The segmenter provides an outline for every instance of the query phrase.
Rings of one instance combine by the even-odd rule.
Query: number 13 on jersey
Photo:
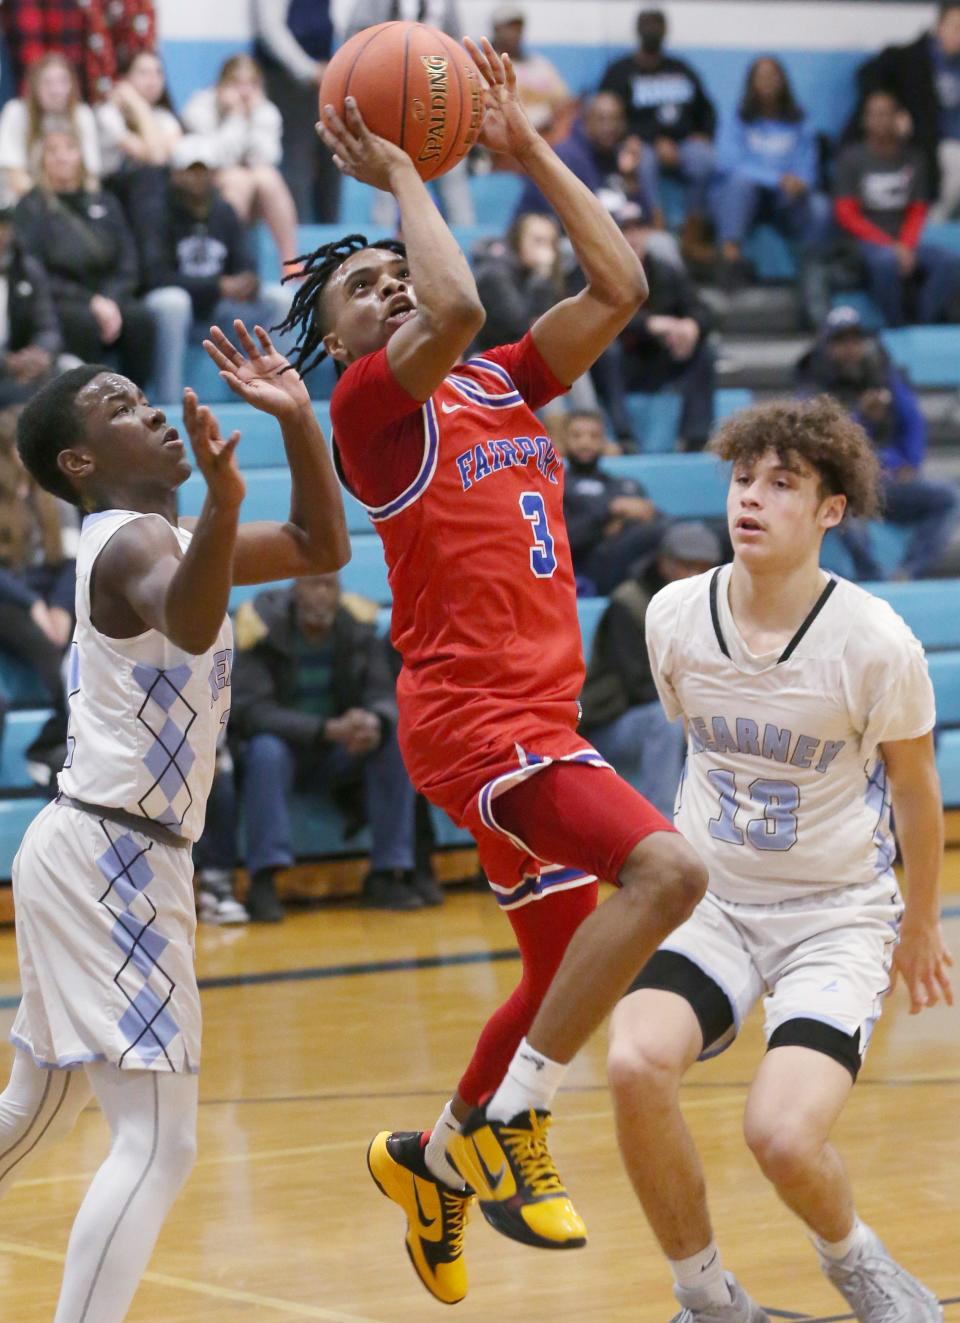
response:
[[[530,564],[532,573],[539,578],[547,578],[552,577],[557,567],[553,538],[550,532],[542,495],[535,491],[527,491],[520,494],[519,503],[523,518],[530,523],[533,535],[533,545],[530,550]]]

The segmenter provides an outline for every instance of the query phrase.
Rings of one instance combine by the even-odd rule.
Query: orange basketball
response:
[[[482,80],[470,56],[455,40],[438,30],[417,22],[393,21],[366,28],[347,41],[332,58],[324,74],[319,94],[320,108],[331,103],[343,119],[345,98],[352,95],[369,130],[405,149],[424,181],[449,172],[465,155],[477,140],[483,117]]]

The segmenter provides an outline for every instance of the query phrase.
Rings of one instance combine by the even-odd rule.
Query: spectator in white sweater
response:
[[[163,64],[156,52],[144,51],[135,55],[107,99],[95,109],[100,138],[104,178],[143,166],[164,166],[169,164],[171,154],[183,131],[170,103]]]
[[[230,57],[224,64],[214,87],[200,90],[191,97],[183,111],[183,123],[189,131],[213,142],[221,165],[216,181],[219,191],[245,223],[262,218],[272,234],[282,262],[292,262],[297,254],[297,212],[293,197],[280,172],[282,125],[280,111],[265,95],[262,71],[251,57],[241,54]]]
[[[94,111],[80,100],[79,85],[75,71],[63,55],[52,52],[41,57],[28,70],[26,96],[8,101],[0,114],[0,191],[3,205],[12,205],[38,182],[39,154],[44,134],[49,130],[65,128],[73,131],[81,145],[84,169],[87,177],[98,178],[102,175],[100,147]]]

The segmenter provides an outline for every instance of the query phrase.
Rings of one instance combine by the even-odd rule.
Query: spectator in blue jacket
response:
[[[934,572],[943,556],[957,520],[958,495],[955,484],[923,477],[921,472],[926,453],[926,424],[916,393],[892,363],[878,339],[866,331],[854,307],[835,307],[826,319],[819,338],[798,365],[798,381],[804,393],[827,392],[846,405],[874,442],[881,463],[885,517],[890,523],[909,527],[912,531],[905,554],[893,577],[901,579],[922,578]],[[840,529],[859,578],[872,580],[886,577],[870,546],[868,526],[847,520]]]
[[[739,265],[742,245],[754,223],[763,218],[807,250],[822,245],[830,231],[832,208],[828,196],[817,191],[817,145],[803,109],[797,103],[788,76],[779,61],[768,56],[755,59],[748,73],[740,106],[721,136],[718,154],[723,180],[716,192],[714,203],[715,221],[724,263]]]
[[[656,158],[653,150],[636,136],[628,136],[625,105],[616,93],[601,90],[587,100],[582,116],[575,122],[568,137],[555,146],[556,152],[572,172],[615,214],[631,203],[637,205],[650,220],[650,249],[662,260],[677,265],[683,264],[675,237],[666,231],[663,213],[655,199],[659,193]],[[514,220],[527,213],[554,214],[551,204],[529,178],[515,208]]]

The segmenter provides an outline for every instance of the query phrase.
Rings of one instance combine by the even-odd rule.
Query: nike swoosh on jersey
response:
[[[427,1228],[431,1227],[436,1221],[436,1217],[431,1218],[426,1215],[419,1197],[418,1180],[414,1176],[413,1186],[416,1206],[419,1219],[422,1227]]]
[[[442,411],[449,414],[465,407],[467,407],[463,404],[448,404],[445,400],[441,404]]]

